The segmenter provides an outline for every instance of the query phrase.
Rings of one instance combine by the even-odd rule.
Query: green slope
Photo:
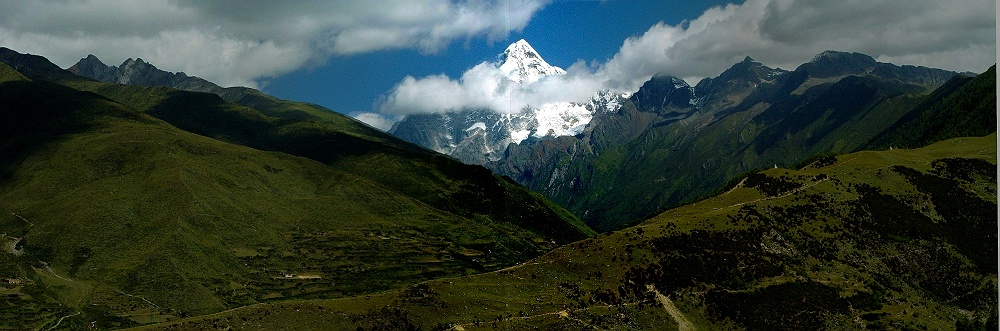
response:
[[[183,91],[165,87],[144,87],[102,83],[78,76],[59,68],[41,56],[22,54],[5,48],[0,50],[0,61],[19,67],[21,71],[35,73],[39,79],[97,93],[144,113],[152,115],[186,131],[261,150],[277,151],[310,158],[383,184],[434,207],[469,218],[481,215],[541,233],[561,243],[592,235],[593,231],[562,208],[519,186],[502,179],[477,166],[469,166],[401,140],[351,118],[311,104],[281,100],[247,88],[212,88],[217,86],[199,79],[210,90],[219,94]],[[537,220],[554,218],[560,221],[553,222]],[[219,97],[236,102],[228,103]]]
[[[313,120],[294,120],[266,115],[248,107],[222,102],[214,95],[161,88],[134,88],[70,78],[55,80],[66,85],[94,90],[97,94],[43,81],[30,81],[0,63],[0,175],[0,226],[2,230],[0,328],[27,329],[54,327],[80,329],[95,320],[98,328],[116,328],[214,312],[255,303],[310,298],[333,298],[398,288],[424,280],[495,270],[541,254],[558,244],[588,237],[594,233],[560,207],[479,167],[470,167],[404,143],[344,117],[318,113]]]
[[[8,66],[4,65],[0,67],[0,82],[17,81],[22,81],[29,80],[16,70]]]
[[[985,135],[996,130],[997,105],[995,96],[996,90],[996,64],[987,71],[973,78],[957,77],[933,94],[923,103],[909,112],[898,122],[873,139],[869,147],[885,149],[893,146],[906,148],[925,145],[933,142],[956,137]]]
[[[685,330],[692,327],[705,330],[921,329],[997,328],[996,134],[980,138],[957,138],[919,149],[864,152],[823,158],[799,170],[772,169],[750,176],[733,189],[718,196],[663,213],[636,226],[561,247],[541,257],[518,266],[486,274],[433,281],[369,297],[255,306],[218,315],[156,326],[161,329],[196,330],[227,326],[250,330],[284,328],[344,330],[413,329],[481,330],[538,328],[548,330],[611,329]]]
[[[538,203],[540,197],[493,175],[483,167],[460,164],[452,159],[403,141],[345,116],[309,104],[285,101],[269,98],[264,111],[224,101],[214,94],[183,91],[165,87],[143,87],[101,83],[88,80],[60,81],[66,85],[100,94],[163,120],[186,131],[262,150],[278,151],[309,158],[381,183],[438,208],[468,217],[483,214],[543,233],[563,243],[593,234],[590,229],[560,207],[548,202]],[[569,223],[534,222],[538,217],[560,216]],[[511,217],[510,209],[525,204],[532,206],[520,212],[533,214]]]

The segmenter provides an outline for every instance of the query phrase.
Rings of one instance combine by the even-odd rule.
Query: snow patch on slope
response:
[[[464,130],[467,131],[472,131],[476,129],[480,129],[484,131],[487,129],[486,124],[483,122],[476,122],[471,126]]]
[[[547,136],[557,137],[560,136],[573,136],[582,133],[587,124],[592,120],[593,114],[587,109],[586,105],[566,102],[548,104],[534,110],[537,123],[533,136],[540,138]]]
[[[511,143],[512,142],[516,144],[519,144],[529,137],[531,135],[531,131],[529,130],[519,130],[515,131],[512,131],[508,134],[510,134]]]
[[[590,102],[593,112],[611,113],[616,112],[621,108],[623,101],[631,96],[631,93],[613,93],[608,90],[602,90],[595,93]]]

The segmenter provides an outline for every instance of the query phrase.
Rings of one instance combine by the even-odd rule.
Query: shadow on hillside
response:
[[[109,107],[102,98],[92,93],[82,92],[58,85],[45,82],[11,81],[0,83],[0,184],[5,184],[11,181],[17,168],[29,157],[41,150],[49,144],[60,140],[70,134],[89,131],[101,124],[97,117],[100,113],[109,114]]]
[[[149,114],[161,119],[183,130],[215,139],[262,150],[283,152],[289,154],[304,157],[328,164],[344,157],[378,153],[402,154],[406,156],[414,156],[418,154],[352,135],[344,133],[329,125],[317,122],[285,117],[278,118],[266,115],[255,109],[231,103],[227,103],[216,94],[181,91],[173,91],[163,101],[150,109]]]

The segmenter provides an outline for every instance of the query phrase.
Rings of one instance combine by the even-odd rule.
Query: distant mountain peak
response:
[[[108,80],[112,78],[114,74],[114,69],[108,66],[93,54],[89,54],[86,58],[81,59],[80,61],[69,68],[66,69],[74,74],[102,81]]]
[[[144,61],[140,58],[134,58],[136,59],[129,58],[123,62],[120,66],[121,67],[126,67],[138,65],[143,66],[143,65],[147,65],[152,66],[152,65]]]
[[[168,86],[185,90],[216,93],[215,90],[222,88],[200,78],[189,76],[182,72],[175,73],[162,70],[140,58],[128,58],[118,66],[107,66],[92,53],[68,69],[71,73],[100,81],[129,85],[148,86]]]
[[[746,71],[755,70],[755,68],[763,68],[769,70],[776,70],[765,65],[755,60],[749,56],[747,56],[740,62],[736,63],[725,71]],[[725,75],[725,72],[721,75]]]
[[[844,63],[858,63],[873,64],[877,62],[873,57],[862,53],[827,50],[815,56],[812,60],[813,63],[826,61]]]
[[[540,57],[537,52],[533,48],[526,40],[521,39],[508,46],[504,53],[506,55],[521,54],[525,54],[526,57]]]
[[[81,59],[78,63],[71,67],[69,70],[77,74],[80,74],[72,69],[74,68],[86,67],[91,68],[105,68],[108,66],[99,59],[99,58],[92,54],[90,54],[85,58]]]
[[[800,65],[795,71],[816,78],[841,77],[851,75],[863,76],[872,74],[884,78],[898,79],[904,82],[937,87],[950,79],[957,73],[946,70],[908,65],[901,66],[889,63],[879,62],[871,56],[862,53],[835,51],[829,50],[816,55],[812,61]]]
[[[517,83],[530,83],[536,81],[544,76],[557,75],[566,74],[563,69],[548,64],[530,44],[522,38],[508,46],[504,53],[500,55],[499,64],[499,69],[503,72],[505,76]]]
[[[706,84],[699,83],[699,93],[706,93],[705,89],[714,81],[719,84],[733,80],[737,80],[747,82],[758,83],[770,80],[774,77],[785,72],[784,70],[771,68],[755,60],[747,55],[742,61],[735,64],[731,67],[723,72],[717,78],[707,78],[702,81]]]

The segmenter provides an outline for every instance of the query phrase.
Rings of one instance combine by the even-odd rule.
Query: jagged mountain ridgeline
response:
[[[594,232],[559,206],[478,166],[469,166],[398,139],[339,114],[311,105],[262,97],[264,110],[226,101],[218,95],[157,86],[126,85],[100,82],[60,69],[42,57],[0,50],[0,224],[2,230],[0,328],[29,329],[47,327],[112,329],[212,313],[243,306],[293,299],[344,297],[404,287],[424,280],[490,271],[516,264],[560,245],[592,236]],[[167,82],[149,78],[182,76],[160,74],[150,65],[131,60],[120,68],[88,67],[114,81],[158,85]]]
[[[660,211],[709,194],[739,174],[758,169],[792,165],[812,157],[874,148],[917,147],[952,137],[985,135],[995,131],[995,69],[977,76],[924,67],[902,66],[879,62],[864,54],[828,51],[790,71],[768,67],[748,57],[713,78],[705,78],[694,86],[674,76],[655,76],[630,95],[598,92],[590,103],[580,106],[578,115],[537,119],[546,107],[509,115],[481,109],[441,114],[407,116],[389,131],[401,138],[471,163],[484,165],[497,173],[511,178],[565,206],[597,230],[613,230],[634,224]],[[528,133],[531,139],[510,139],[535,127],[572,127],[572,130]],[[530,66],[504,62],[501,66],[520,68]],[[955,108],[959,99],[964,106]]]

